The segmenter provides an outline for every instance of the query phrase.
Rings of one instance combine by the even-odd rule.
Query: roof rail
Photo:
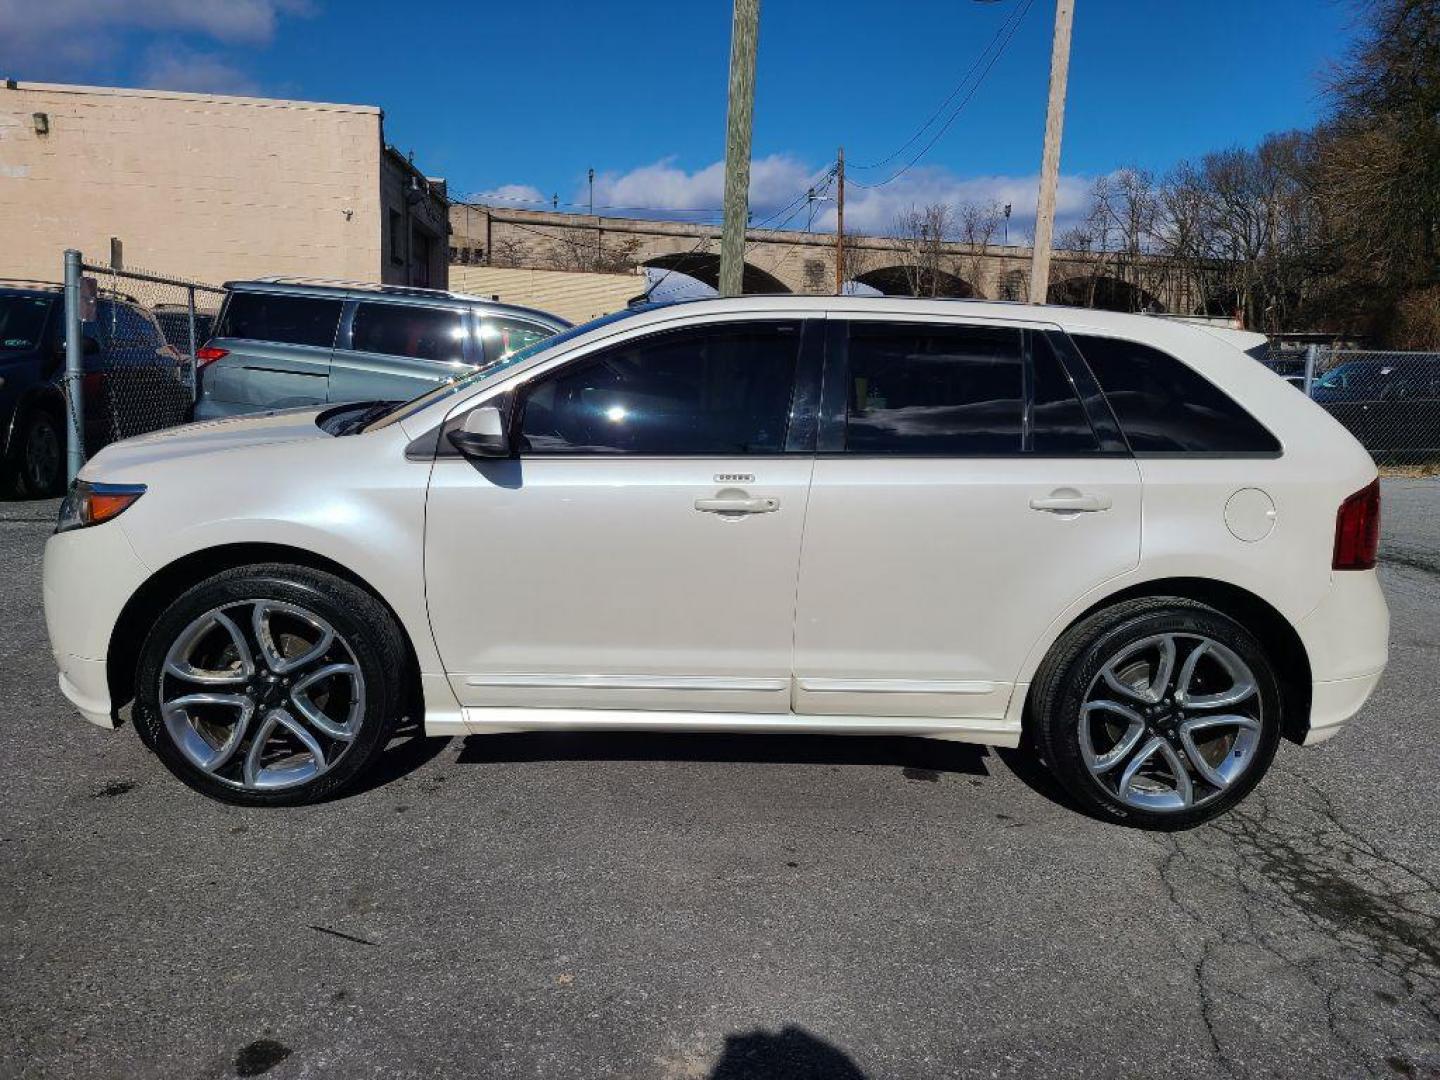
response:
[[[6,276],[0,278],[0,285],[39,285],[56,288],[64,288],[63,283],[44,279],[33,279],[21,277],[12,277]]]
[[[42,279],[33,279],[17,277],[0,277],[0,287],[13,286],[64,290],[64,283]],[[139,304],[139,300],[134,296],[118,289],[102,285],[97,285],[97,295]]]
[[[308,285],[343,288],[377,292],[386,294],[443,297],[462,299],[486,299],[472,294],[413,286],[298,276],[274,275],[249,280],[271,284]]]

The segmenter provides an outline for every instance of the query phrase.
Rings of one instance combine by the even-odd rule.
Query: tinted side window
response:
[[[852,322],[848,346],[849,368],[846,450],[859,453],[930,454],[974,454],[1019,452],[1022,448],[1023,359],[1020,330]]]
[[[155,348],[163,345],[164,341],[156,325],[147,314],[125,303],[103,300],[97,303],[96,318],[93,331],[104,347],[117,349],[141,347]]]
[[[496,362],[504,359],[513,353],[552,335],[552,331],[540,325],[503,316],[484,315],[482,319],[480,332],[487,362]]]
[[[1027,437],[1027,448],[1038,454],[1065,454],[1099,450],[1099,443],[1071,380],[1044,334],[1032,334],[1032,398]]]
[[[1277,452],[1281,448],[1273,435],[1216,386],[1177,359],[1149,346],[1118,339],[1076,335],[1073,339],[1100,384],[1130,444],[1135,452]]]
[[[463,311],[427,308],[410,305],[363,302],[357,305],[352,331],[352,349],[440,361],[464,363],[465,322]]]
[[[231,294],[216,330],[216,337],[231,337],[292,344],[329,347],[333,345],[342,307],[342,300],[260,293],[238,292]]]
[[[537,381],[525,395],[520,426],[524,449],[544,453],[757,454],[783,451],[800,337],[799,321],[756,323],[728,323],[666,333],[627,342]]]

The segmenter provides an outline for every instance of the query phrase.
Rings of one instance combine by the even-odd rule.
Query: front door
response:
[[[790,419],[801,363],[802,319],[714,322],[636,336],[586,351],[534,377],[514,392],[516,459],[480,464],[441,455],[432,474],[426,525],[427,602],[439,651],[459,701],[465,706],[786,712],[790,704],[795,585],[813,456],[806,437]]]
[[[1141,483],[1136,465],[1111,426],[1096,428],[1044,330],[1023,327],[839,319],[832,313],[819,452],[812,486],[800,576],[796,634],[796,712],[809,714],[976,718],[998,721],[1005,716],[1018,671],[1029,650],[1067,605],[1138,563]]]

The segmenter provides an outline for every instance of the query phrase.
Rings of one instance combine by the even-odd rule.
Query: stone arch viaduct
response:
[[[451,263],[579,270],[623,271],[638,266],[669,268],[714,285],[718,280],[720,230],[713,225],[456,204],[451,207]],[[890,237],[854,235],[846,237],[847,278],[887,294],[914,294],[1013,300],[1028,300],[1030,247],[993,244],[983,247],[945,241],[920,265],[911,245]],[[1161,257],[1141,256],[1118,269],[1113,256],[1059,250],[1053,255],[1048,301],[1124,311],[1150,310],[1195,314],[1200,305],[1187,278]],[[823,294],[834,293],[835,240],[833,234],[751,229],[746,238],[745,292]]]

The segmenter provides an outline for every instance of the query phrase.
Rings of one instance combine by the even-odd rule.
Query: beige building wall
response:
[[[538,308],[577,323],[624,308],[629,300],[643,292],[646,286],[646,278],[641,274],[611,274],[481,266],[452,265],[450,269],[450,289],[484,297],[496,297],[502,302]]]
[[[111,236],[123,240],[125,265],[212,282],[274,274],[377,280],[381,279],[381,111],[373,107],[123,89],[23,83],[13,90],[0,83],[0,275],[58,280],[65,247],[79,248],[90,262],[108,262]]]

